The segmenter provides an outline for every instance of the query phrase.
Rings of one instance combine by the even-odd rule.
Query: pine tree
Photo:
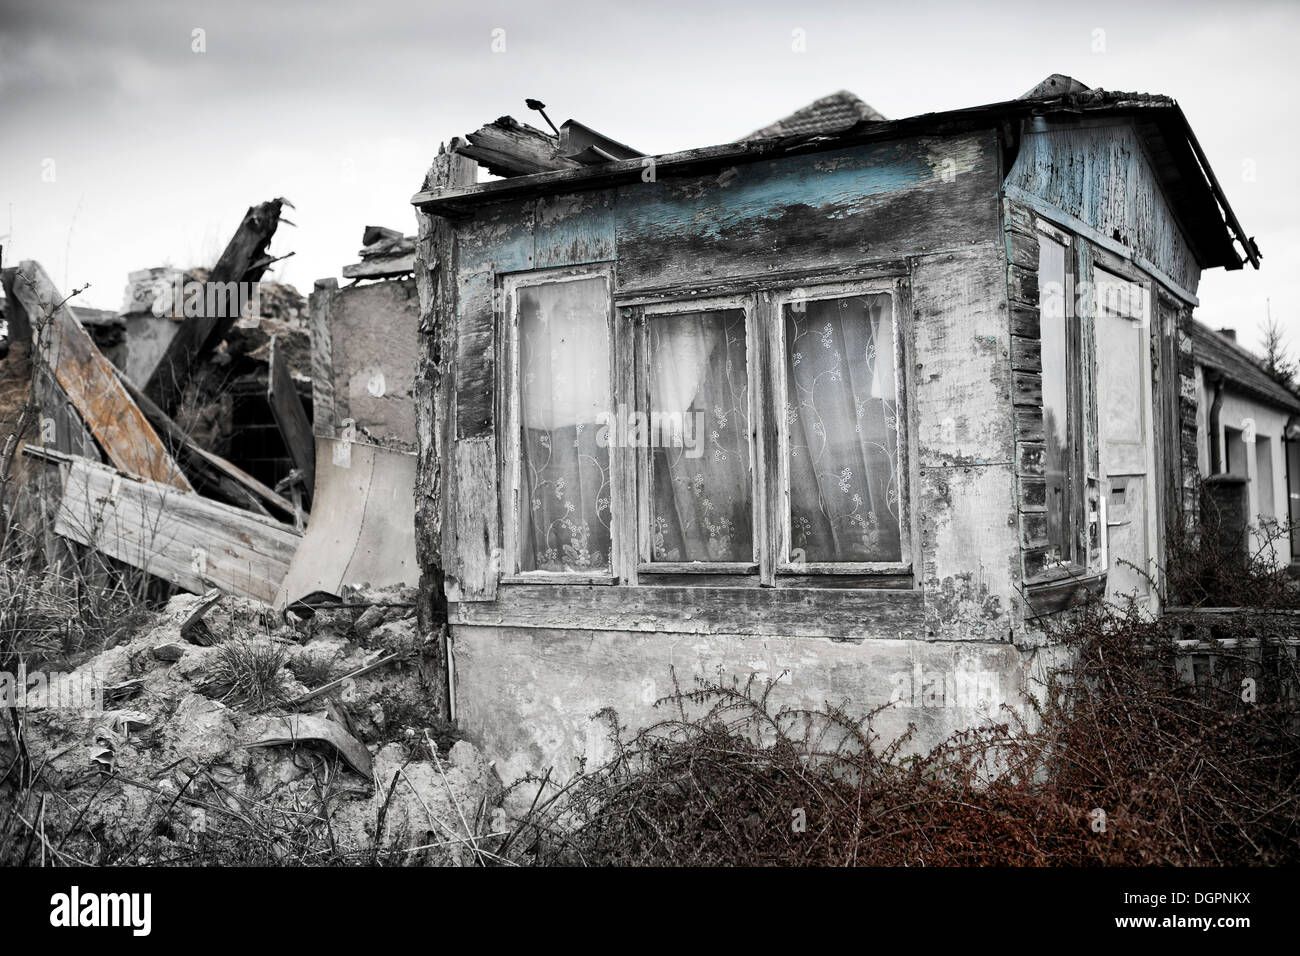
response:
[[[1272,317],[1270,310],[1265,321],[1259,326],[1264,352],[1264,366],[1267,373],[1280,384],[1289,389],[1295,390],[1297,373],[1300,369],[1295,359],[1291,357],[1281,324]]]

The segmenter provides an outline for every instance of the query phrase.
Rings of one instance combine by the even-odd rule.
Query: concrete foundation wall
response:
[[[893,701],[872,723],[883,747],[915,725],[906,752],[926,751],[960,729],[1008,720],[1003,704],[1028,717],[1025,694],[1039,692],[1048,671],[1066,660],[1061,648],[1019,649],[1009,644],[883,640],[846,643],[826,639],[457,626],[454,630],[455,702],[458,724],[495,762],[505,782],[553,767],[557,780],[572,774],[585,756],[589,767],[610,757],[607,720],[593,718],[603,708],[614,708],[620,723],[638,729],[674,715],[672,707],[654,702],[673,692],[673,674],[684,691],[694,689],[697,678],[746,681],[750,674],[777,681],[772,710],[784,706],[824,709],[828,702],[857,717]]]

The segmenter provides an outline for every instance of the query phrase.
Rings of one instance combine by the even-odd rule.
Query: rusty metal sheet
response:
[[[339,595],[345,584],[379,587],[417,583],[419,574],[414,534],[416,455],[365,443],[317,436],[313,506],[302,545],[297,551],[274,603],[279,610],[315,592]]]

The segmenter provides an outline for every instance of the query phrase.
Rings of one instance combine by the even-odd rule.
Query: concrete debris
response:
[[[355,604],[321,611],[308,621],[278,618],[259,602],[228,596],[202,616],[230,637],[209,647],[189,643],[180,632],[205,599],[180,594],[124,641],[84,662],[71,673],[103,687],[135,684],[130,704],[98,714],[67,709],[31,710],[25,720],[28,750],[48,755],[42,774],[62,798],[47,811],[85,815],[67,850],[77,856],[80,833],[133,842],[148,833],[140,852],[165,858],[187,840],[192,810],[206,806],[207,826],[219,826],[211,807],[246,816],[252,807],[301,809],[321,787],[330,788],[330,799],[315,811],[327,814],[339,852],[364,862],[376,849],[403,863],[473,863],[504,790],[491,764],[468,742],[456,740],[430,710],[421,672],[410,589],[350,589]],[[298,713],[284,705],[259,714],[209,687],[215,668],[232,646],[287,648],[279,678],[287,699],[388,656],[387,666],[361,673]]]

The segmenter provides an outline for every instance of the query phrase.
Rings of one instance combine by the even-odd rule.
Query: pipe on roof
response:
[[[1224,386],[1224,377],[1221,373],[1215,372],[1209,382],[1214,386],[1214,398],[1210,408],[1207,425],[1207,436],[1210,458],[1210,475],[1220,474],[1223,457],[1220,430],[1220,414],[1223,400]]]

